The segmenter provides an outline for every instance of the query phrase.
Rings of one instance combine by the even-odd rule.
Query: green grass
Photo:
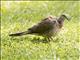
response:
[[[79,16],[80,18],[79,11],[79,4],[80,2],[74,1],[76,2],[72,1],[66,1],[68,2],[64,1],[63,2],[59,1],[43,1],[39,2],[41,1],[21,2],[11,2],[5,1],[7,2],[1,2],[1,59],[4,60],[80,60],[80,31]],[[46,43],[41,42],[43,38],[41,36],[29,35],[18,37],[9,37],[9,34],[12,33],[23,31],[27,30],[27,29],[40,21],[44,18],[49,15],[58,16],[63,13],[63,12],[68,14],[72,16],[71,22],[70,20],[69,22],[66,20],[65,19],[64,26],[61,31],[56,37],[56,38],[51,41],[52,42]],[[37,39],[40,38],[39,40]]]

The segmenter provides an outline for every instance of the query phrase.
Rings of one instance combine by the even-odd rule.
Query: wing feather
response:
[[[41,22],[36,25],[35,25],[27,30],[31,31],[30,32],[30,34],[33,33],[40,33],[41,34],[46,32],[52,29],[55,22],[55,20],[54,19],[46,18],[45,19],[41,21]]]

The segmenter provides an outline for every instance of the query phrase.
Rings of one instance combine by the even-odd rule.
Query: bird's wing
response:
[[[45,19],[41,21],[41,22],[36,25],[35,25],[27,30],[31,31],[30,32],[30,34],[33,33],[46,33],[44,32],[48,31],[53,28],[53,26],[55,22],[56,21],[52,18],[53,19],[47,18],[45,18]],[[54,21],[53,22],[53,20],[54,20]]]

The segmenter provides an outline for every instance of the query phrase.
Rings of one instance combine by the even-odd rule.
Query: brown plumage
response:
[[[27,31],[13,34],[8,35],[11,36],[20,36],[28,34],[35,34],[44,36],[48,38],[52,38],[50,37],[54,36],[59,32],[63,25],[65,18],[68,20],[70,19],[68,15],[67,14],[63,14],[58,18],[51,16],[48,17],[44,19],[39,23],[28,29]]]

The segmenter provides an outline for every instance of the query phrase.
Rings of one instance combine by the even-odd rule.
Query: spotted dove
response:
[[[52,38],[51,37],[56,35],[61,29],[63,25],[65,19],[70,20],[70,16],[66,14],[62,14],[59,18],[57,17],[49,16],[43,19],[42,21],[28,29],[28,30],[23,32],[11,34],[8,36],[20,36],[28,34],[31,34],[40,35],[48,38]]]

